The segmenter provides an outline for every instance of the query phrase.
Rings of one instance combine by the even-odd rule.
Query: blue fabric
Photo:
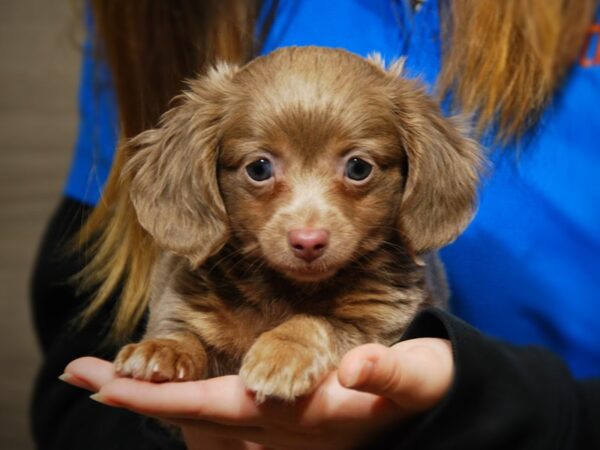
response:
[[[585,68],[576,67],[544,116],[535,134],[521,143],[520,148],[493,149],[491,170],[481,189],[479,210],[473,222],[460,238],[441,252],[447,268],[453,296],[451,304],[454,312],[487,333],[512,342],[540,344],[559,352],[578,376],[600,375],[600,183],[598,174],[600,170],[600,65]],[[343,48],[364,56],[377,50],[388,62],[402,55],[407,56],[406,70],[407,76],[418,77],[431,87],[437,75],[440,63],[439,20],[436,1],[428,0],[418,13],[413,13],[403,0],[281,0],[276,18],[262,53],[288,45],[317,45]],[[108,72],[103,64],[95,61],[89,42],[85,48],[81,94],[81,125],[75,160],[67,188],[67,194],[88,203],[95,203],[106,178],[116,140],[116,109]],[[596,38],[590,45],[598,45]]]
[[[443,250],[442,256],[447,268],[453,296],[452,307],[458,315],[490,334],[519,343],[535,343],[549,346],[566,358],[577,376],[600,375],[600,184],[598,175],[600,166],[600,66],[588,68],[576,67],[566,85],[544,117],[535,135],[520,149],[509,148],[495,153],[493,171],[481,190],[479,210],[472,224],[456,242]]]
[[[98,57],[101,50],[95,41],[95,32],[91,9],[87,7],[85,18],[87,35],[83,48],[83,54],[79,95],[79,129],[71,168],[65,187],[65,194],[70,197],[89,205],[95,205],[101,197],[102,190],[110,171],[118,137],[118,115],[114,90],[110,71],[103,58]]]
[[[325,2],[314,0],[281,0],[277,16],[261,52],[265,54],[279,47],[313,45],[338,48],[342,48],[365,57],[374,52],[379,53],[388,63],[402,56],[408,56],[405,66],[407,75],[420,78],[432,84],[439,69],[440,56],[439,33],[439,22],[435,2],[427,2],[417,15],[412,13],[403,0],[330,0]],[[420,32],[413,33],[413,29]]]

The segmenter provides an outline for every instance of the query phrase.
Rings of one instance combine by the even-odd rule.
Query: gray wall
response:
[[[27,414],[31,385],[40,357],[31,325],[27,294],[29,273],[40,237],[49,215],[59,199],[70,158],[77,125],[77,87],[81,31],[75,7],[79,1],[59,0],[0,0],[0,448],[14,450],[33,449]]]

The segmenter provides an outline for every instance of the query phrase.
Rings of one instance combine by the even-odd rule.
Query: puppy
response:
[[[434,300],[426,282],[428,267],[420,256],[453,240],[472,218],[480,157],[478,145],[463,135],[416,82],[400,78],[401,62],[386,71],[379,61],[366,60],[345,51],[312,47],[284,48],[239,67],[221,64],[200,79],[192,81],[177,106],[165,114],[159,128],[142,133],[128,144],[132,154],[125,171],[132,181],[130,195],[140,223],[164,251],[154,270],[147,332],[141,343],[126,345],[116,357],[117,374],[155,382],[199,379],[237,372],[259,402],[270,396],[290,401],[309,392],[350,348],[374,341],[387,345],[397,342],[413,315]]]

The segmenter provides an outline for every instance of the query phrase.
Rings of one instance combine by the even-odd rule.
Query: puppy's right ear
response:
[[[179,97],[180,104],[163,115],[159,128],[146,131],[126,143],[130,158],[125,167],[124,176],[130,180],[130,195],[141,226],[149,232],[161,247],[187,258],[194,267],[200,265],[205,259],[218,251],[227,241],[229,231],[226,210],[218,188],[217,173],[218,148],[222,118],[224,113],[223,101],[229,90],[237,67],[221,63],[204,77],[190,83],[190,89]]]
[[[468,137],[457,119],[444,117],[438,104],[425,91],[418,81],[402,78],[403,60],[399,60],[387,69],[390,90],[388,96],[392,101],[395,118],[406,156],[407,177],[401,205],[399,211],[399,228],[417,254],[437,249],[453,241],[467,225],[474,214],[477,189],[483,164],[483,153],[477,142]]]

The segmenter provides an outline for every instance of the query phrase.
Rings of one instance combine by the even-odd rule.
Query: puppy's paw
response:
[[[130,344],[123,347],[117,356],[114,363],[116,373],[120,376],[155,382],[199,380],[205,376],[205,359],[183,343],[173,339],[149,339],[136,344]]]
[[[255,392],[256,403],[263,403],[267,397],[273,397],[288,401],[292,401],[297,397],[310,393],[325,374],[332,366],[330,357],[324,353],[295,342],[289,338],[283,339],[267,334],[258,339],[245,356],[240,371],[240,376],[248,389]]]

